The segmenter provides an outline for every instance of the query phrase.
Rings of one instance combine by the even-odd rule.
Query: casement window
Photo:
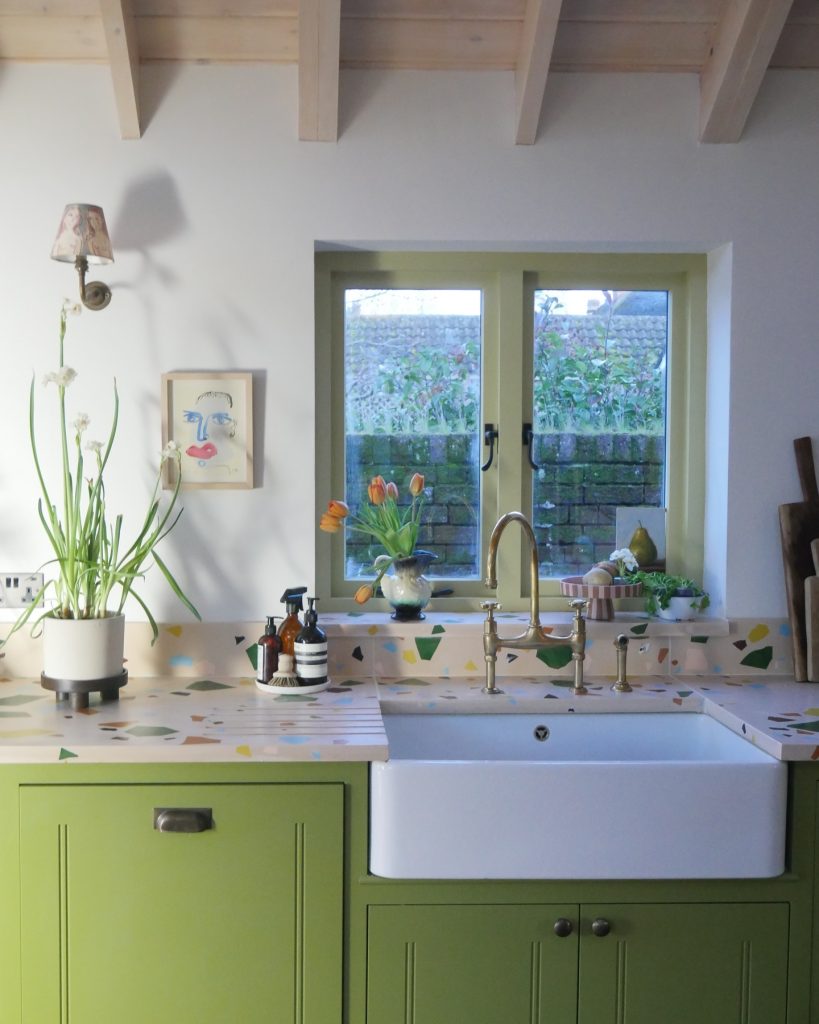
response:
[[[331,498],[344,498],[353,509],[367,501],[367,483],[375,474],[397,483],[400,500],[409,500],[408,483],[414,472],[425,475],[426,501],[419,545],[438,556],[428,573],[441,597],[435,607],[472,608],[489,594],[483,583],[488,538],[499,515],[515,508],[526,513],[538,538],[542,606],[560,608],[559,578],[582,573],[615,549],[617,522],[629,523],[643,509],[666,509],[650,519],[665,526],[656,540],[669,570],[699,577],[702,569],[705,343],[705,258],[699,255],[406,253],[349,251],[316,254],[317,392],[317,497],[319,513]],[[340,608],[369,575],[378,546],[359,534],[318,534],[317,569],[319,588]],[[500,544],[498,597],[508,610],[525,606],[528,581],[527,554],[517,536]]]

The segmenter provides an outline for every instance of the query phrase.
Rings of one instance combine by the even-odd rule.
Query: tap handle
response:
[[[575,618],[577,620],[581,619],[584,611],[587,605],[587,600],[580,598],[570,601],[570,607],[573,609]]]
[[[494,599],[481,600],[480,607],[487,612],[487,617],[489,621],[493,621],[494,612],[501,609],[500,603]]]
[[[626,662],[629,639],[625,634],[621,634],[616,637],[614,644],[616,652],[617,675],[615,683],[612,687],[612,690],[618,693],[624,693],[631,692],[632,688],[628,682],[626,672]]]

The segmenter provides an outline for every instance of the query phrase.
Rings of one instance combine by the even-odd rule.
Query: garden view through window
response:
[[[425,475],[427,500],[419,545],[438,556],[427,574],[440,580],[482,579],[483,495],[486,475],[498,472],[498,460],[482,473],[489,452],[484,443],[488,387],[520,388],[520,380],[509,380],[504,363],[505,345],[514,344],[526,354],[525,388],[517,431],[532,425],[531,448],[521,443],[523,436],[499,438],[499,445],[516,443],[525,479],[516,503],[530,496],[526,510],[536,530],[543,578],[583,573],[615,548],[615,516],[618,506],[663,506],[665,482],[669,300],[667,291],[629,291],[553,288],[543,285],[525,292],[529,306],[522,339],[508,339],[501,328],[495,367],[485,358],[485,296],[480,288],[345,288],[344,293],[344,407],[346,499],[354,511],[367,501],[367,482],[379,473],[399,487],[399,504],[409,503],[408,483],[414,472]],[[345,536],[345,579],[372,576],[371,565],[380,549],[367,537],[348,531]]]
[[[533,463],[533,520],[539,548],[541,577],[558,577],[587,571],[595,562],[607,559],[615,546],[616,507],[664,505],[668,293],[661,291],[602,291],[537,289],[534,294],[533,351]]]
[[[399,504],[410,503],[408,484],[414,473],[423,473],[427,484],[419,547],[433,552],[437,558],[427,576],[474,579],[480,574],[480,514],[479,423],[481,400],[482,296],[478,289],[346,289],[344,323],[346,495],[354,513],[367,498],[367,483],[377,474],[395,482],[399,489]],[[365,536],[347,531],[344,574],[348,579],[362,576],[382,549]]]

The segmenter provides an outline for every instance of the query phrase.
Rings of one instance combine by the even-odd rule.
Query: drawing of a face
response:
[[[232,412],[233,400],[229,393],[220,391],[207,391],[199,395],[193,409],[185,409],[183,413],[184,422],[192,425],[196,443],[190,444],[185,450],[186,455],[197,461],[200,467],[221,464],[233,458],[233,439],[236,434],[237,424]]]

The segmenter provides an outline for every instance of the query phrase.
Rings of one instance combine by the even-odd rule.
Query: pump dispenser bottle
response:
[[[257,643],[257,667],[256,680],[261,683],[269,683],[278,666],[278,658],[281,645],[279,637],[276,632],[275,617],[267,616],[265,631]]]
[[[295,639],[294,644],[296,671],[301,686],[316,686],[327,682],[328,676],[327,634],[317,625],[317,613],[315,609],[316,597],[307,597],[308,609],[305,615],[305,623]]]
[[[279,630],[279,636],[281,644],[281,652],[294,656],[294,645],[295,639],[303,626],[298,614],[303,609],[302,596],[306,593],[307,587],[287,588],[281,598],[286,608],[286,616]]]

